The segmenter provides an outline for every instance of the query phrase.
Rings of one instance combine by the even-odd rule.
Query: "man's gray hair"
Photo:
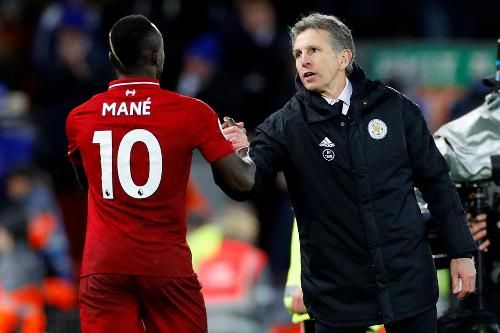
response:
[[[334,50],[338,53],[342,52],[344,49],[348,49],[352,51],[352,58],[346,69],[346,73],[347,75],[351,73],[353,69],[353,64],[355,56],[355,48],[352,35],[350,29],[339,19],[332,15],[326,15],[318,13],[314,13],[300,19],[290,30],[290,35],[292,48],[298,35],[308,29],[325,30],[329,32],[331,37],[331,43]]]

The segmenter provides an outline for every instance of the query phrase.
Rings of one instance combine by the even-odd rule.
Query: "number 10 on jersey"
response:
[[[156,137],[149,131],[142,129],[136,129],[127,133],[122,139],[119,144],[116,159],[116,163],[119,182],[125,193],[134,198],[143,199],[148,197],[154,194],[160,185],[162,174],[162,154],[160,145]],[[113,180],[113,135],[111,130],[104,131],[94,131],[93,144],[99,144],[100,150],[102,193],[104,199],[114,199]],[[144,185],[136,185],[132,179],[130,162],[133,145],[138,142],[145,143],[149,156],[149,177]]]

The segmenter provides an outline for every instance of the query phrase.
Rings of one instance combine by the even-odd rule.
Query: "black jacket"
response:
[[[310,314],[324,324],[334,326],[360,326],[403,319],[417,314],[436,305],[438,294],[435,268],[427,239],[426,226],[419,209],[414,192],[414,186],[420,189],[434,217],[438,220],[442,241],[449,256],[455,256],[475,249],[455,187],[450,179],[448,166],[436,147],[418,106],[396,91],[376,81],[368,80],[360,67],[356,66],[349,78],[354,88],[347,117],[318,95],[307,91],[297,79],[298,93],[280,110],[269,117],[257,129],[257,135],[251,146],[250,154],[257,166],[255,194],[279,171],[283,169],[298,223],[302,258],[302,285],[305,303]]]

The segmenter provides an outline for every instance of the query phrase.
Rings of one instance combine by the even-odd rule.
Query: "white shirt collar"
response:
[[[342,114],[346,115],[349,107],[350,105],[350,101],[352,94],[352,85],[348,79],[346,77],[346,85],[337,99],[332,99],[323,95],[321,96],[331,105],[332,105],[339,101],[343,101]]]

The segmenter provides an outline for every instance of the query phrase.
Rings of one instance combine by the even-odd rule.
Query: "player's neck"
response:
[[[145,78],[158,79],[158,76],[156,70],[152,69],[146,69],[142,70],[137,70],[126,73],[124,73],[117,71],[116,72],[118,79],[122,79],[141,78]]]

